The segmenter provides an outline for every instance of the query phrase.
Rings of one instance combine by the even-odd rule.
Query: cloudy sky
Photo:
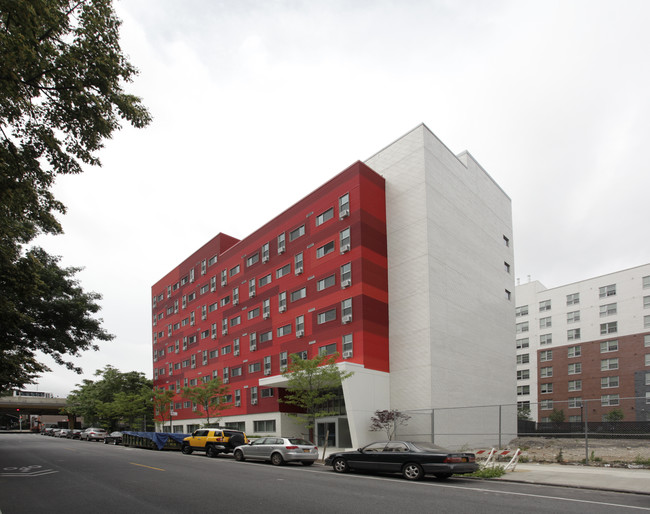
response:
[[[352,1],[250,0],[116,0],[116,9],[122,21],[122,48],[141,73],[128,90],[142,97],[155,119],[144,131],[124,127],[99,154],[104,166],[58,180],[55,193],[69,208],[62,220],[65,235],[38,240],[52,253],[61,255],[65,266],[85,266],[79,277],[85,289],[101,293],[103,325],[117,338],[79,359],[87,375],[79,376],[57,367],[39,380],[38,388],[62,396],[108,363],[124,371],[139,370],[151,376],[151,286],[183,259],[219,232],[242,238],[357,160],[363,160],[423,122],[455,153],[468,149],[513,200],[515,276],[526,282],[529,277],[551,287],[650,262],[650,239],[647,228],[650,175],[643,145],[650,140],[649,1],[356,0]]]

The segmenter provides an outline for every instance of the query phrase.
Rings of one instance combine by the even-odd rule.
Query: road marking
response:
[[[136,463],[131,462],[130,464],[137,466],[143,467],[155,470],[161,471],[165,471],[164,469],[153,467]]]
[[[30,465],[32,466],[16,467],[8,467],[2,468],[2,472],[0,472],[0,476],[5,477],[33,477],[40,476],[48,474],[57,473],[58,471],[50,469],[42,469],[42,466],[38,465]]]
[[[585,500],[536,494],[528,493],[522,493],[510,491],[501,491],[475,487],[448,485],[420,482],[406,482],[418,486],[424,486],[453,489],[505,495],[526,497],[588,504],[631,509],[646,511],[650,511],[649,507],[634,506],[595,501],[591,500]],[[378,480],[382,481],[389,480],[394,481],[394,478],[384,477],[375,477],[346,473],[345,478],[355,478],[371,480]],[[318,473],[331,473],[326,471],[314,471]],[[617,493],[620,494],[635,494],[633,493]],[[339,473],[333,476],[341,476]]]

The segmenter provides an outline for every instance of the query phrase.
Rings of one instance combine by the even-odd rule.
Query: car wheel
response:
[[[206,456],[213,458],[217,457],[219,452],[218,451],[214,446],[211,445],[207,447],[206,452]]]
[[[335,472],[340,473],[345,473],[349,471],[349,467],[345,459],[341,458],[337,458],[333,461],[332,465]]]
[[[229,438],[229,443],[231,447],[233,449],[244,444],[244,439],[242,435],[240,434],[235,434]]]
[[[181,449],[181,452],[186,455],[188,455],[192,453],[193,452],[192,448],[188,445],[186,444],[184,444]]]
[[[314,461],[302,461],[302,465],[305,466],[309,466],[313,465]]]
[[[119,445],[119,443],[117,439],[114,439],[113,441],[113,445]]]
[[[245,460],[245,458],[243,452],[240,450],[236,450],[234,453],[234,459],[241,462]]]
[[[453,475],[450,473],[437,473],[433,475],[440,480],[444,480],[449,478]]]
[[[276,452],[271,455],[271,463],[274,465],[278,466],[284,464],[284,460],[281,454]]]
[[[422,467],[416,463],[407,463],[402,470],[403,477],[408,480],[419,480],[423,478],[424,474]]]
[[[106,439],[103,440],[104,444],[108,444],[110,442]]]

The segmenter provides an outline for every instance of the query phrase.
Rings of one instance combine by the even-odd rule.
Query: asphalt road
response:
[[[211,459],[201,454],[183,455],[178,452],[162,452],[33,435],[0,434],[0,514],[69,513],[134,513],[141,514],[222,512],[235,513],[353,512],[357,514],[368,513],[438,512],[469,513],[577,513],[650,512],[650,500],[648,496],[498,482],[465,478],[455,478],[442,482],[430,477],[414,484],[396,476],[365,474],[338,474],[318,464],[308,468],[299,465],[273,466],[265,463],[235,462],[230,455]]]

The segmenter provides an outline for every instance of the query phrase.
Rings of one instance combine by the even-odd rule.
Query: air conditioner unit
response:
[[[271,374],[271,370],[269,369],[265,369],[264,371],[264,375],[268,376],[269,375]]]
[[[278,254],[281,254],[285,252],[285,246],[279,246],[278,249]]]
[[[221,282],[221,286],[226,286],[227,284],[227,280],[222,280]]]
[[[190,324],[191,326],[195,326],[195,321],[191,321]]]
[[[236,401],[235,404],[236,408],[237,407],[241,406],[241,402],[240,401]]]
[[[249,293],[249,297],[251,298],[255,297],[256,294],[255,291],[253,291]]]
[[[224,377],[223,382],[225,384],[229,383],[229,379],[228,377]]]
[[[352,316],[350,315],[346,315],[342,317],[342,323],[345,324],[350,323],[352,320]]]
[[[343,358],[346,359],[350,358],[354,355],[353,354],[352,350],[348,350],[343,352]]]
[[[238,356],[240,354],[239,350],[235,350],[234,352],[233,350],[233,355],[236,356]]]
[[[250,351],[256,351],[256,348],[257,350],[255,343],[254,345],[250,345]]]
[[[226,335],[228,334],[228,330],[227,329],[223,329],[222,331],[222,335]]]
[[[239,300],[240,299],[236,298],[234,299],[233,300],[233,305],[238,305],[239,301]]]
[[[296,337],[303,337],[304,335],[304,330],[297,330],[296,333]]]
[[[303,273],[303,268],[302,266],[298,266],[297,268],[296,266],[295,273],[297,275],[299,275]]]
[[[211,335],[211,339],[216,339],[217,335],[216,337],[216,333],[212,333]],[[178,353],[177,351],[176,353]]]
[[[265,263],[269,261],[269,257],[268,256],[264,256],[263,258],[262,256],[262,262]]]
[[[284,306],[280,306],[279,308],[279,312],[285,312],[286,310],[286,306],[282,305]]]
[[[257,400],[253,399],[255,400],[251,400],[251,405],[257,405]]]
[[[341,282],[341,288],[346,288],[350,286],[351,285],[351,281],[350,279],[346,279]]]
[[[344,209],[340,211],[340,213],[339,217],[341,220],[349,216],[349,209]]]
[[[263,319],[268,319],[270,317],[270,313],[266,312],[264,313],[263,314]]]
[[[348,244],[341,246],[340,253],[342,254],[348,252],[350,249],[350,245]]]

